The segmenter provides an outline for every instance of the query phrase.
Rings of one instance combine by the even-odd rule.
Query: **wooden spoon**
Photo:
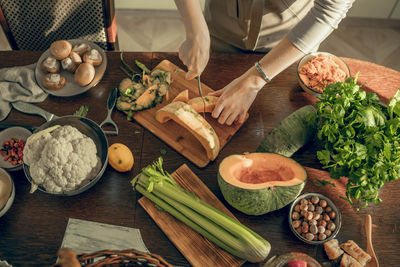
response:
[[[364,266],[366,267],[379,267],[379,264],[375,253],[373,248],[372,241],[372,220],[371,215],[367,214],[365,217],[365,228],[367,240],[367,245],[366,252],[371,256],[371,260]]]

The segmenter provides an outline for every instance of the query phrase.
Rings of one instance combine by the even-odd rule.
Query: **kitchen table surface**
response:
[[[126,115],[114,109],[112,117],[119,127],[119,136],[108,136],[109,145],[117,142],[126,144],[133,152],[135,159],[134,169],[127,173],[118,173],[109,166],[97,184],[84,193],[71,197],[58,197],[39,192],[29,193],[30,185],[22,170],[11,173],[16,187],[15,201],[11,208],[0,220],[0,260],[6,260],[14,266],[49,266],[55,262],[57,251],[61,244],[69,217],[73,218],[136,228],[140,229],[144,242],[151,252],[163,256],[170,264],[183,265],[190,265],[183,256],[138,203],[139,196],[132,190],[130,181],[141,169],[154,161],[162,154],[164,158],[164,168],[171,173],[183,164],[187,165],[242,223],[246,225],[269,241],[273,247],[269,256],[294,251],[303,252],[321,261],[327,261],[322,246],[308,245],[297,239],[289,228],[287,220],[289,207],[260,216],[248,216],[235,210],[224,201],[217,182],[217,171],[219,163],[227,156],[236,153],[251,152],[255,150],[266,135],[278,122],[302,106],[314,103],[316,99],[304,93],[299,87],[296,77],[296,65],[294,64],[273,79],[259,94],[250,110],[248,119],[222,150],[216,160],[210,163],[204,168],[197,167],[139,124],[126,120]],[[398,201],[400,194],[400,181],[388,183],[379,191],[383,201],[379,206],[372,205],[358,212],[344,201],[337,202],[342,214],[342,227],[337,237],[341,243],[352,239],[365,249],[366,241],[363,224],[365,214],[371,214],[373,222],[373,244],[381,266],[399,266],[400,254],[396,246],[400,243],[400,211]],[[49,95],[46,100],[36,105],[59,116],[70,115],[82,105],[89,106],[88,118],[98,123],[103,121],[107,116],[106,103],[109,93],[126,75],[120,70],[119,52],[107,52],[108,64],[103,80],[95,87],[83,94],[71,97],[56,97]],[[263,56],[259,54],[213,54],[205,71],[202,75],[202,82],[216,90],[221,88],[248,69],[254,62]],[[400,73],[396,71],[371,63],[353,59],[345,58],[353,76],[359,71],[359,81],[364,82],[366,90],[377,92],[384,103],[400,86]],[[0,56],[0,67],[19,66],[34,63],[40,58],[41,52],[17,51],[1,51]],[[124,54],[125,59],[131,64],[135,58],[151,68],[166,59],[183,68],[176,53],[128,53]],[[316,158],[316,147],[311,143],[300,150],[293,157],[316,176],[325,174],[312,169],[322,169]],[[12,123],[39,126],[45,122],[41,117],[21,113],[13,109],[8,117],[0,123]],[[337,187],[315,187],[312,183],[308,182],[303,192],[319,191],[330,196],[345,193]]]

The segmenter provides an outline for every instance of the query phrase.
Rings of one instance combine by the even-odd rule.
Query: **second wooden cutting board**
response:
[[[205,167],[210,161],[207,157],[206,151],[197,139],[187,130],[172,120],[162,124],[154,119],[156,111],[172,101],[172,99],[182,91],[188,89],[189,93],[189,99],[199,96],[198,89],[197,80],[192,80],[188,81],[185,77],[187,73],[166,59],[159,64],[154,68],[160,68],[170,72],[173,81],[170,86],[169,95],[169,99],[162,104],[160,104],[153,108],[139,112],[134,115],[135,120],[169,145],[199,167]],[[220,141],[220,149],[222,149],[234,134],[235,134],[242,124],[235,124],[231,126],[223,125],[219,124],[216,119],[212,118],[210,114],[207,112],[206,117],[207,122],[213,127]],[[202,83],[202,88],[204,97],[205,96],[214,90]]]

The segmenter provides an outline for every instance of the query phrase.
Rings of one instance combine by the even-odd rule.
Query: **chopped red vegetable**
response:
[[[25,145],[25,141],[21,139],[15,138],[10,139],[12,140],[8,140],[3,143],[1,148],[0,153],[4,158],[4,161],[8,161],[9,162],[13,165],[17,165],[22,163],[23,161],[23,150]]]

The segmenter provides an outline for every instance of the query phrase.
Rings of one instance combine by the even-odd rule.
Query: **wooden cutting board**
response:
[[[223,267],[230,266],[230,267],[241,266],[245,261],[234,256],[210,242],[192,229],[165,212],[158,210],[152,202],[145,197],[141,197],[138,201],[141,205],[189,262],[193,267],[213,266],[217,267],[219,266]],[[186,164],[184,164],[171,174],[178,185],[190,192],[194,192],[199,198],[235,219],[233,215],[219,200],[199,178],[192,172]]]
[[[185,78],[186,72],[167,60],[164,60],[154,68],[160,68],[171,73],[173,81],[170,86],[169,95],[168,99],[154,108],[138,112],[133,116],[135,120],[162,140],[172,147],[178,152],[199,167],[205,167],[210,161],[207,157],[206,151],[197,139],[187,130],[172,120],[162,124],[154,119],[156,111],[172,101],[181,91],[188,89],[189,91],[189,99],[199,96],[197,81],[196,79],[189,81]],[[223,125],[220,124],[207,112],[206,117],[207,122],[213,127],[220,141],[220,149],[222,149],[225,145],[241,126],[242,124],[235,124],[231,126]],[[204,96],[213,91],[214,90],[202,83],[202,88]]]

